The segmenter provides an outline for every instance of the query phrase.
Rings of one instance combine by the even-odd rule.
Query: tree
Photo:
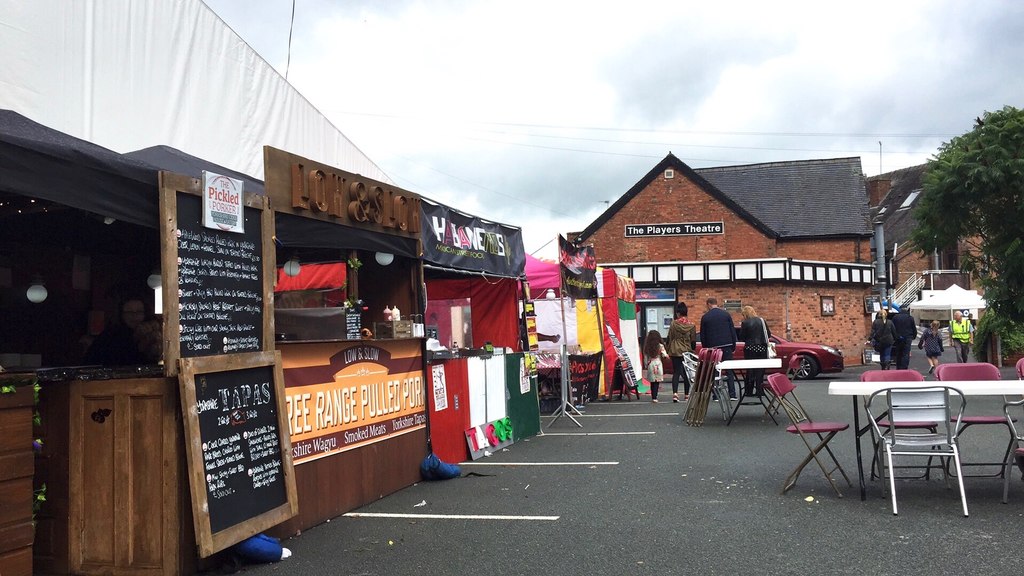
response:
[[[1024,111],[1006,105],[1002,110],[987,113],[976,119],[973,130],[942,144],[936,156],[929,161],[923,183],[923,192],[914,213],[917,225],[911,236],[914,246],[927,253],[963,243],[969,248],[961,253],[961,270],[977,279],[984,289],[986,301],[992,311],[1011,321],[1024,321]]]

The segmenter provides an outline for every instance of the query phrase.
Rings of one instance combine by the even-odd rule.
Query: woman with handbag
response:
[[[742,321],[740,326],[739,339],[745,343],[744,352],[744,359],[767,359],[769,355],[770,332],[763,318],[758,317],[755,310],[752,306],[747,305],[741,308]],[[764,368],[746,370],[744,380],[744,394],[762,396],[763,392]]]

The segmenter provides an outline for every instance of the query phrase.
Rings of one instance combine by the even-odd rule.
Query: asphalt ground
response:
[[[245,567],[252,574],[321,574],[376,575],[475,574],[498,575],[762,574],[783,575],[848,574],[864,575],[1013,574],[1020,570],[1019,546],[1024,530],[1024,483],[1014,471],[1009,504],[1001,504],[1002,479],[965,478],[970,517],[963,518],[955,482],[948,490],[939,473],[930,480],[897,481],[899,516],[894,516],[879,481],[869,481],[867,501],[858,499],[853,429],[840,433],[831,444],[854,485],[839,480],[843,498],[838,498],[814,463],[807,467],[792,490],[780,495],[783,480],[807,452],[800,439],[762,417],[762,409],[745,405],[727,428],[714,402],[701,428],[684,424],[685,403],[672,404],[670,395],[657,405],[647,400],[596,402],[586,406],[580,428],[564,417],[549,426],[550,417],[543,418],[543,435],[522,441],[464,468],[462,478],[417,484],[356,510],[356,514],[434,515],[438,518],[341,516],[283,542],[294,555],[281,563]],[[798,382],[797,393],[814,418],[852,422],[852,400],[827,395],[828,381],[855,379],[869,366]],[[964,460],[1000,460],[1007,438],[1004,427],[978,426],[963,435]],[[968,397],[968,414],[1001,413],[1001,398]],[[926,358],[915,349],[910,367],[927,371]],[[459,518],[455,515],[499,516],[503,519]],[[1016,378],[1009,367],[1003,378]]]

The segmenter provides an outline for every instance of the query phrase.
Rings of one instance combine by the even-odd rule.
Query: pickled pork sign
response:
[[[283,360],[287,415],[294,462],[298,464],[386,439],[393,436],[424,428],[426,424],[426,392],[418,341],[410,341],[408,346],[397,346],[392,342],[387,349],[361,342],[331,343],[310,346],[296,355],[290,354]]]
[[[203,226],[230,232],[244,233],[243,202],[242,204],[244,183],[239,180],[203,171]]]

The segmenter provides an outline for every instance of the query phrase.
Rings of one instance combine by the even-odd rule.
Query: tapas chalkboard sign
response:
[[[181,402],[185,418],[186,444],[196,532],[201,555],[205,557],[288,519],[298,513],[290,439],[288,433],[281,363],[277,352],[254,353],[180,359]]]
[[[168,375],[174,375],[178,358],[271,350],[273,341],[271,306],[273,285],[274,251],[272,247],[273,213],[267,207],[265,197],[253,194],[244,194],[245,233],[236,233],[203,226],[200,180],[161,171],[161,221],[165,358]]]

